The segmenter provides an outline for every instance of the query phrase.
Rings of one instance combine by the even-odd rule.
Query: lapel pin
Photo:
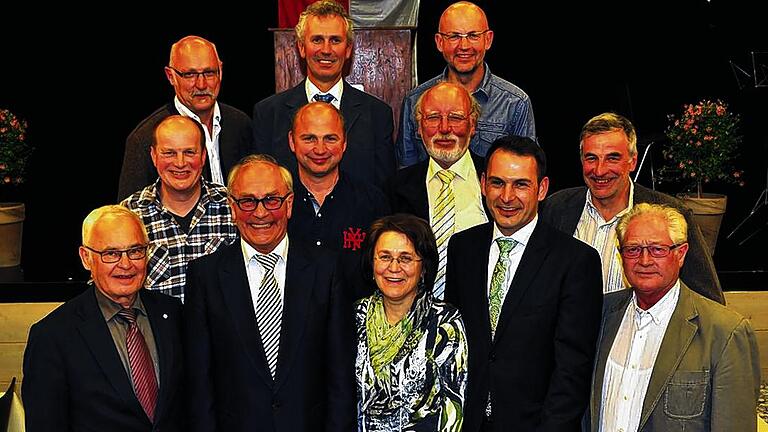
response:
[[[168,317],[168,315],[164,313],[163,316],[162,314],[163,319],[167,319]]]

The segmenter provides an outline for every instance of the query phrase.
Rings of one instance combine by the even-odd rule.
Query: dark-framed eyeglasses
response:
[[[464,38],[471,42],[476,42],[480,41],[481,37],[491,29],[487,29],[481,32],[474,31],[466,33],[462,33],[452,32],[448,33],[438,32],[439,36],[440,35],[449,42],[454,43],[458,42]]]
[[[230,197],[242,211],[254,211],[261,202],[266,210],[277,210],[281,208],[284,202],[293,192],[289,192],[283,196],[269,196],[262,198],[247,197],[243,198],[236,198],[230,194]]]
[[[108,264],[119,262],[121,259],[124,252],[130,260],[140,260],[145,258],[147,254],[148,245],[143,245],[121,250],[117,250],[113,249],[100,251],[83,244],[83,247],[94,253],[99,254],[102,262]]]
[[[657,258],[663,258],[669,255],[672,250],[678,247],[685,243],[680,244],[664,245],[650,245],[646,246],[634,245],[623,246],[618,248],[622,257],[630,259],[634,259],[639,258],[642,254],[643,250],[647,250],[652,257]]]
[[[389,254],[381,254],[374,257],[375,260],[389,267],[394,260],[402,267],[407,267],[414,264],[416,262],[422,261],[423,259],[415,258],[411,255],[404,254],[397,257],[395,257]]]
[[[220,71],[217,69],[212,70],[208,69],[200,72],[194,71],[180,71],[171,66],[167,66],[172,70],[180,77],[186,80],[196,80],[200,76],[204,77],[207,80],[212,80],[218,76]]]
[[[443,118],[447,118],[448,125],[451,127],[459,127],[464,125],[469,118],[465,115],[453,113],[443,115],[438,113],[433,113],[426,115],[422,115],[421,119],[424,124],[429,127],[435,127],[439,126]]]

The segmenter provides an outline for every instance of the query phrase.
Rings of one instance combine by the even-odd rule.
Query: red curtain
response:
[[[314,2],[316,0],[278,0],[278,28],[292,28],[297,25],[299,16],[306,6]],[[347,11],[349,11],[349,0],[336,0],[341,4],[342,4]]]

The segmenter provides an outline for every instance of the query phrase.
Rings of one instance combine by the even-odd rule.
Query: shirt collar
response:
[[[174,96],[174,104],[179,113],[184,116],[191,118],[202,124],[202,123],[199,117],[187,107],[181,103],[177,96]],[[213,124],[214,128],[220,128],[221,115],[219,105],[216,101],[214,105],[213,120]]]
[[[538,213],[531,221],[510,236],[505,236],[499,229],[496,223],[494,223],[493,238],[494,243],[497,239],[502,238],[512,239],[524,246],[526,246],[529,241],[532,234],[537,224],[538,218]]]
[[[610,220],[604,222],[609,224],[615,222],[622,216],[627,213],[633,208],[634,194],[634,183],[630,179],[629,197],[627,207],[623,210],[618,213]],[[598,221],[603,221],[602,217],[597,209],[593,203],[591,191],[587,188],[586,197],[586,201],[585,205],[589,215],[594,219]]]
[[[680,280],[678,279],[673,286],[660,300],[647,310],[643,310],[638,306],[636,294],[633,289],[633,305],[635,309],[635,320],[639,323],[644,315],[650,316],[653,322],[657,325],[663,323],[666,317],[670,316],[676,307],[679,298],[680,288]]]
[[[343,79],[340,78],[329,91],[325,92],[321,91],[309,78],[305,78],[305,90],[307,97],[307,101],[311,103],[315,100],[313,98],[315,94],[331,94],[337,99],[334,99],[340,103],[343,91]]]
[[[474,165],[469,150],[467,149],[462,157],[451,165],[448,169],[464,180],[471,179],[473,175],[476,178],[476,173],[473,174]],[[427,178],[429,182],[431,180],[436,176],[438,172],[444,169],[430,156],[428,165]]]
[[[287,257],[289,242],[287,233],[283,238],[278,244],[270,253],[276,253],[284,263],[287,263]],[[246,265],[251,259],[255,255],[266,255],[258,251],[249,244],[241,236],[241,248]]]
[[[106,321],[108,322],[114,318],[123,307],[121,304],[115,302],[109,298],[96,287],[94,285],[94,289],[96,294],[97,303]],[[141,291],[138,291],[133,304],[131,307],[137,310],[141,314],[147,316],[146,310],[141,299]]]
[[[488,64],[484,62],[484,73],[483,78],[478,88],[474,91],[472,95],[476,97],[480,96],[483,102],[487,100],[489,96],[490,92],[490,83],[492,75]],[[443,72],[441,80],[447,82],[449,69],[447,65]]]

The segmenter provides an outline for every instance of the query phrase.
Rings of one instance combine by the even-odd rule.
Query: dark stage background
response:
[[[522,87],[532,98],[539,138],[550,159],[552,190],[582,184],[578,156],[578,133],[586,119],[609,109],[628,116],[635,124],[641,142],[662,139],[667,114],[680,112],[681,106],[705,97],[725,99],[743,118],[744,143],[738,166],[746,171],[746,187],[712,186],[709,191],[728,193],[729,202],[715,258],[726,289],[768,288],[765,276],[751,271],[768,269],[763,245],[768,239],[766,228],[742,246],[724,238],[749,212],[766,183],[768,88],[738,87],[729,60],[751,73],[750,51],[768,51],[768,38],[753,5],[727,1],[666,3],[630,2],[622,6],[542,4],[530,7],[504,1],[477,2],[486,9],[496,39],[486,58],[493,72]],[[27,207],[22,262],[26,280],[38,282],[86,279],[77,257],[81,220],[92,208],[115,201],[125,138],[137,123],[174,95],[162,72],[172,43],[187,34],[198,34],[216,43],[224,65],[220,99],[250,114],[254,103],[274,92],[272,36],[267,29],[277,24],[276,3],[258,1],[258,13],[226,6],[204,9],[187,8],[172,15],[147,17],[151,11],[124,7],[91,21],[82,18],[86,11],[71,10],[47,11],[58,20],[52,23],[30,21],[10,33],[7,25],[1,31],[4,43],[0,107],[8,108],[29,122],[29,141],[37,147],[23,192]],[[442,70],[444,62],[434,48],[433,37],[440,13],[449,2],[422,0],[417,46],[419,82],[431,78]],[[766,225],[768,211],[762,210],[745,226],[744,235]]]

